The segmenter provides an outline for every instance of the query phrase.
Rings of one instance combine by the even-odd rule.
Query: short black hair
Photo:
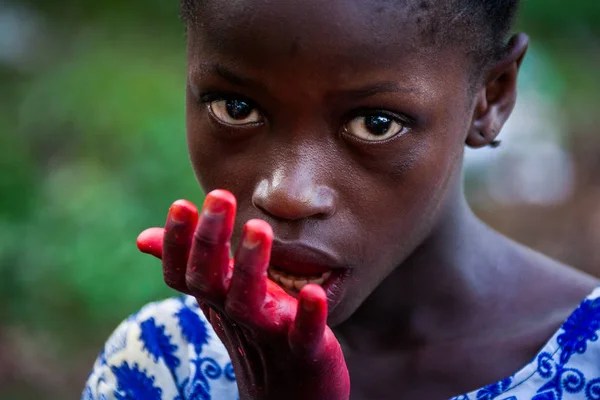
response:
[[[420,30],[422,38],[428,43],[438,46],[447,46],[459,44],[465,47],[474,62],[474,71],[480,71],[502,57],[506,48],[507,40],[514,23],[520,0],[393,0],[408,8]],[[181,18],[186,25],[197,21],[199,6],[203,0],[181,0]]]
[[[483,67],[500,59],[505,53],[508,39],[514,24],[520,0],[414,0],[420,9],[426,10],[433,8],[430,16],[424,24],[425,36],[434,41],[436,45],[448,46],[459,44],[465,47],[472,56],[478,67]]]

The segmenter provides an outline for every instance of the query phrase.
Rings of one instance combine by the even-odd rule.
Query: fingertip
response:
[[[190,223],[195,226],[198,220],[198,213],[197,209],[195,205],[189,201],[181,199],[174,202],[170,207],[168,216],[167,221],[167,226],[171,222],[179,224],[180,223]]]
[[[273,236],[273,230],[270,224],[264,220],[258,219],[252,219],[245,223],[247,229],[257,233],[263,234],[264,236],[271,237]]]
[[[197,210],[196,206],[190,201],[183,199],[179,199],[179,200],[174,201],[173,206],[177,205],[176,206],[188,209],[188,210],[193,211]]]
[[[319,302],[314,299],[310,298],[303,298],[301,301],[301,305],[304,311],[311,313],[318,309],[318,305],[319,307]]]
[[[308,284],[302,288],[298,296],[298,314],[300,325],[311,325],[315,328],[320,327],[318,326],[324,327],[326,323],[328,311],[328,306],[326,294],[324,290],[320,285],[314,284]]]
[[[208,193],[206,197],[207,199],[209,198],[218,200],[232,205],[235,207],[237,206],[237,202],[235,196],[230,192],[226,190],[222,189],[217,189]]]
[[[265,221],[257,219],[250,220],[244,225],[242,243],[245,248],[252,249],[256,248],[259,244],[263,244],[270,249],[273,239],[273,231],[271,226]]]
[[[140,252],[151,255],[160,259],[162,258],[162,247],[163,243],[164,229],[160,228],[152,228],[145,230],[139,234],[136,240],[136,244]]]
[[[149,242],[151,241],[154,234],[153,230],[156,228],[151,228],[143,231],[139,234],[136,240],[136,243],[138,248],[141,252],[145,252],[148,250]]]
[[[320,285],[314,284],[309,284],[304,286],[300,292],[298,297],[300,302],[306,311],[313,311],[318,308],[327,308],[327,299],[326,294],[324,290]]]
[[[327,317],[327,301],[325,292],[321,286],[314,284],[310,284],[303,287],[298,296],[298,308],[296,316],[290,332],[290,344],[295,351],[300,355],[313,355],[321,350],[323,341],[323,335],[326,329]]]
[[[219,215],[226,214],[234,218],[237,207],[237,201],[233,194],[225,190],[218,189],[212,191],[206,195],[203,207],[203,213],[206,213],[210,215]]]
[[[302,288],[298,296],[298,313],[301,323],[304,324],[308,321],[315,326],[326,324],[328,310],[327,299],[324,289],[320,286],[315,284],[308,284]]]
[[[198,232],[203,236],[210,241],[225,242],[229,241],[233,231],[237,208],[235,197],[229,192],[220,189],[208,193],[204,201],[202,212],[198,226]]]

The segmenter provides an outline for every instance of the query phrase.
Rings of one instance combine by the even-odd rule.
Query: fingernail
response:
[[[205,201],[204,208],[204,213],[210,216],[218,216],[224,214],[227,209],[227,202],[217,197],[212,196],[208,196]]]
[[[182,223],[186,222],[188,218],[188,214],[187,209],[183,206],[176,203],[171,206],[171,207],[169,211],[169,219],[174,222],[177,223]]]
[[[261,234],[253,230],[245,228],[243,238],[243,244],[242,242],[243,247],[250,250],[254,249],[260,245],[262,241]]]
[[[315,299],[309,298],[305,298],[302,303],[304,310],[308,312],[312,312],[316,310],[317,306],[317,302]]]

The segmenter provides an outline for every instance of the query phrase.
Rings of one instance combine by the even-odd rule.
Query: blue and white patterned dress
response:
[[[95,399],[193,400],[236,400],[238,396],[232,365],[226,350],[204,317],[193,297],[182,297],[149,305],[125,321],[115,330],[97,359],[82,396],[82,400]],[[549,400],[600,399],[600,287],[584,300],[538,354],[533,361],[509,378],[464,395],[455,397],[450,400]]]

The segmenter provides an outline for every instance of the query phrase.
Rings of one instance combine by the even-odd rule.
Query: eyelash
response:
[[[201,105],[207,105],[213,102],[227,100],[241,100],[247,103],[258,110],[262,113],[262,111],[255,102],[241,95],[229,93],[208,93],[202,94],[199,98],[198,103]]]
[[[381,115],[388,117],[403,125],[404,127],[409,128],[413,126],[416,120],[404,114],[398,113],[393,112],[388,110],[376,108],[363,108],[353,111],[344,119],[348,122],[355,118],[360,117],[376,116]]]
[[[339,135],[344,137],[346,139],[365,146],[376,146],[383,145],[396,140],[404,136],[409,131],[413,129],[416,123],[416,120],[404,114],[396,113],[388,110],[377,108],[361,108],[349,113],[344,119],[343,129],[340,130]],[[353,120],[357,118],[366,118],[370,116],[385,116],[393,120],[401,126],[402,126],[402,131],[388,138],[380,140],[367,140],[347,131],[347,125]]]
[[[415,119],[403,114],[397,113],[387,110],[376,108],[361,108],[351,112],[344,117],[345,124],[358,117],[366,117],[376,115],[383,115],[389,117],[402,125],[406,129],[411,129],[415,123]],[[253,101],[242,95],[230,93],[225,93],[213,92],[200,95],[198,103],[205,106],[213,102],[227,100],[242,100],[258,110],[263,116],[267,117],[266,113]],[[382,141],[381,143],[391,140],[400,135],[397,135],[389,139]],[[356,140],[363,141],[361,138],[355,138]],[[368,142],[371,143],[378,143],[376,142]]]

